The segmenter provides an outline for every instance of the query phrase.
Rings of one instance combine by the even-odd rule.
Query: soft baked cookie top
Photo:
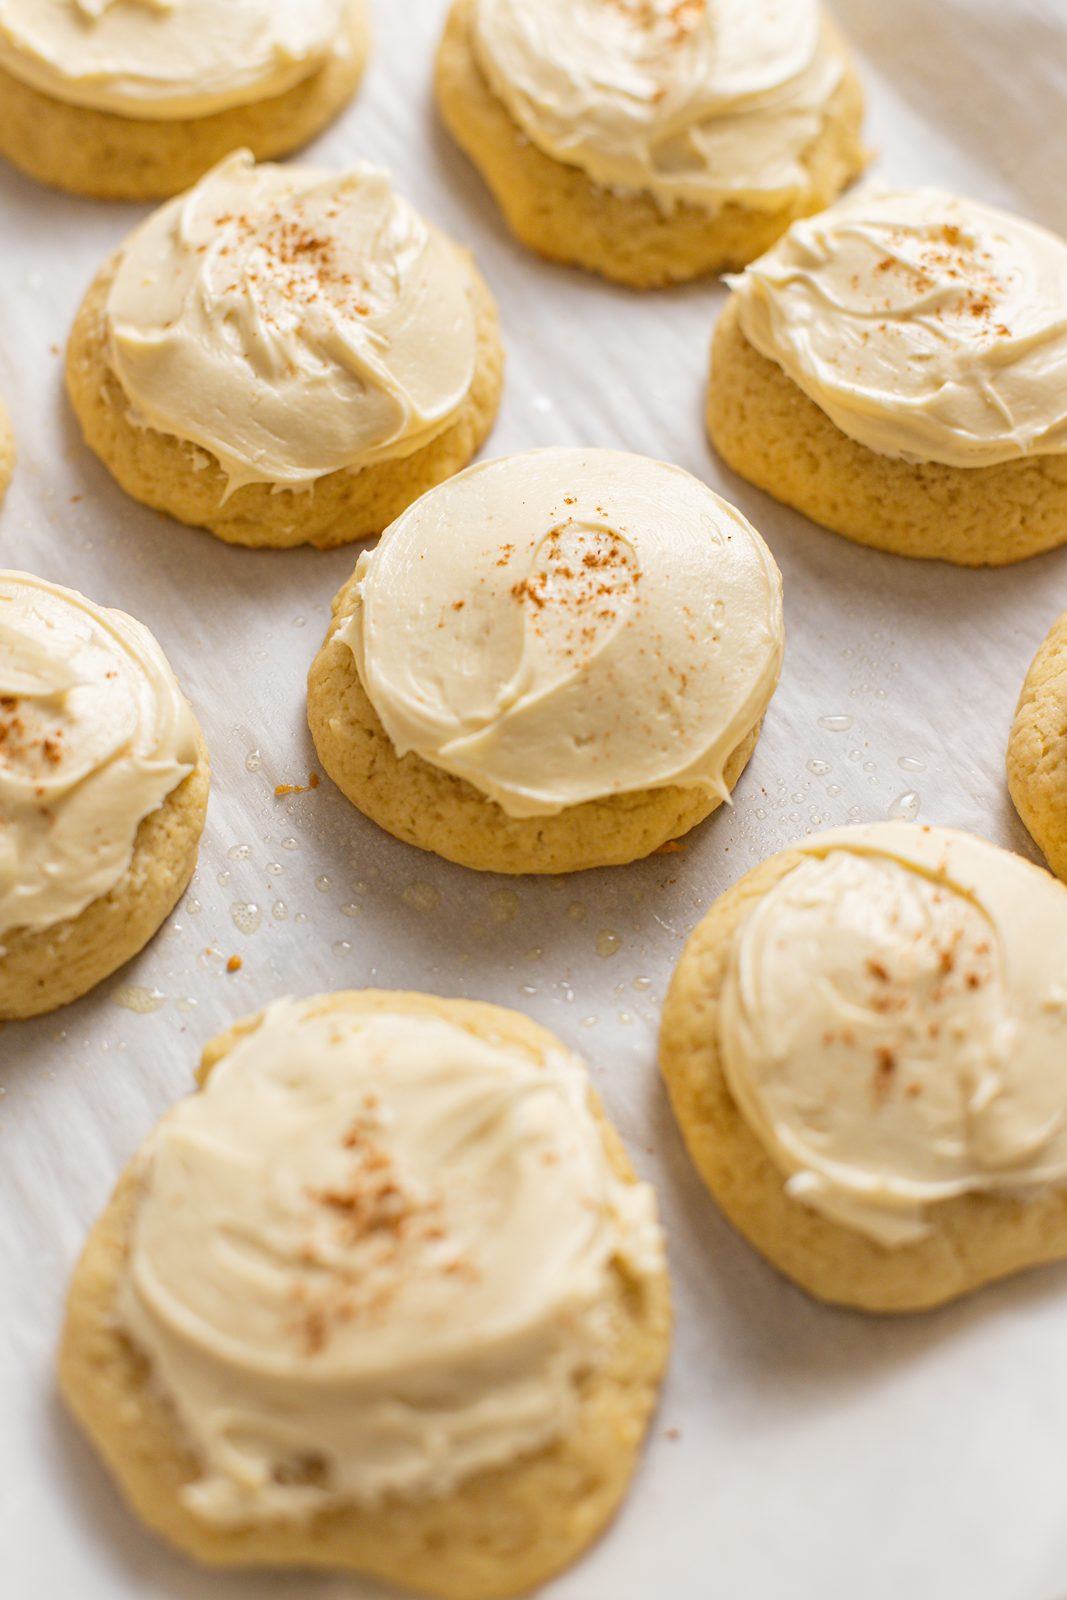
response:
[[[0,67],[53,99],[151,121],[202,116],[281,94],[317,71],[332,57],[351,50],[350,18],[363,13],[365,0],[201,0],[0,0]]]
[[[777,684],[784,645],[780,574],[763,540],[738,511],[680,468],[619,452],[557,449],[477,465],[429,494],[399,518],[357,566],[359,602],[336,635],[352,651],[361,681],[393,745],[470,782],[515,818],[553,815],[587,800],[661,787],[693,787],[726,798],[724,769],[740,743],[756,727]]]
[[[1067,243],[1035,224],[982,204],[930,189],[893,191],[871,184],[818,216],[795,223],[779,243],[730,282],[737,297],[741,328],[751,345],[779,365],[846,435],[881,455],[964,468],[994,465],[1026,456],[1067,452]]]
[[[40,930],[75,916],[118,884],[130,865],[138,826],[196,766],[200,750],[197,723],[157,642],[143,625],[119,611],[102,608],[77,593],[21,572],[0,572],[0,937],[14,929]]]
[[[636,1283],[663,1278],[664,1252],[651,1189],[615,1175],[581,1063],[547,1036],[518,1037],[443,1002],[383,995],[279,1001],[227,1039],[200,1092],[169,1112],[143,1149],[135,1221],[115,1313],[173,1405],[200,1462],[200,1477],[180,1492],[190,1512],[210,1525],[309,1518],[330,1505],[447,1494],[475,1472],[505,1464],[564,1435],[578,1414],[579,1382],[611,1356],[613,1287],[620,1269]]]
[[[475,0],[471,33],[473,52],[494,92],[532,142],[555,159],[579,167],[604,187],[651,194],[666,211],[683,201],[714,214],[730,201],[758,210],[777,210],[810,187],[801,159],[821,131],[824,114],[846,71],[842,47],[826,26],[817,0],[572,0]]]
[[[719,1010],[719,1051],[730,1091],[750,1127],[780,1168],[789,1194],[816,1211],[889,1247],[911,1243],[929,1233],[928,1206],[963,1194],[1027,1195],[1067,1179],[1067,888],[1029,862],[968,834],[892,822],[817,835],[799,847],[804,858],[764,896],[736,929]]]
[[[218,459],[233,489],[249,483],[308,484],[332,472],[411,455],[445,431],[471,390],[477,345],[471,271],[466,257],[396,194],[386,173],[365,165],[335,175],[299,166],[255,165],[248,152],[237,152],[205,176],[192,190],[158,210],[128,241],[120,255],[107,300],[109,360],[130,404],[130,420],[205,447]]]

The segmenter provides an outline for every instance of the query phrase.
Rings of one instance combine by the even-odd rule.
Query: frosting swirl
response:
[[[382,995],[379,1009],[346,1005],[344,997],[272,1004],[217,1064],[200,1092],[168,1113],[144,1148],[131,1247],[116,1306],[121,1324],[148,1357],[198,1456],[201,1475],[181,1493],[192,1513],[215,1526],[251,1520],[299,1520],[336,1503],[446,1494],[469,1475],[542,1447],[574,1425],[578,1381],[609,1352],[611,1279],[616,1267],[638,1280],[663,1274],[664,1255],[652,1191],[614,1176],[590,1105],[584,1068],[561,1048],[545,1054]]]
[[[53,98],[84,107],[147,120],[172,120],[203,116],[281,94],[312,75],[333,56],[351,52],[355,27],[364,25],[364,0],[205,0],[0,0],[0,68]]]
[[[515,817],[550,815],[592,799],[670,785],[701,788],[725,798],[724,766],[760,718],[777,684],[783,653],[780,574],[763,540],[737,511],[682,469],[619,452],[555,449],[474,466],[429,494],[401,516],[356,566],[358,604],[336,635],[352,652],[364,687],[394,747],[465,779]]]
[[[333,471],[409,455],[446,430],[468,393],[475,367],[476,333],[469,267],[461,252],[396,195],[387,174],[365,165],[339,175],[296,166],[256,165],[246,151],[229,156],[190,191],[154,213],[123,248],[107,300],[110,361],[131,406],[131,420],[205,447],[219,460],[233,490],[247,483],[308,484]]]
[[[956,1195],[978,1194],[1028,1195],[1067,1182],[1067,1097],[1062,1068],[1067,1056],[1067,888],[1023,859],[963,833],[891,823],[817,835],[798,847],[805,858],[765,895],[736,931],[722,994],[719,1023],[720,1056],[730,1089],[747,1122],[785,1176],[787,1192],[813,1209],[889,1247],[908,1244],[930,1232],[929,1208]]]
[[[197,765],[200,732],[159,645],[145,627],[120,611],[103,609],[75,592],[20,572],[0,571],[0,937],[15,929],[42,930],[75,916],[116,886],[130,866],[138,826]]]
[[[581,168],[594,182],[611,189],[648,193],[668,212],[681,201],[716,214],[729,201],[760,210],[777,210],[810,187],[801,158],[820,132],[828,104],[845,72],[843,51],[823,21],[818,0],[539,0],[474,0],[471,46],[492,90],[531,141],[554,159]]]
[[[758,351],[778,364],[844,433],[874,452],[907,460],[972,468],[1067,451],[1067,243],[1034,224],[984,205],[931,190],[895,191],[869,186],[824,213],[794,224],[780,242],[742,274],[727,280],[736,292],[741,330]]]

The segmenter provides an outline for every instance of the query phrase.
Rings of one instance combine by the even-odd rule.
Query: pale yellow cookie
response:
[[[115,1307],[139,1203],[141,1179],[135,1163],[122,1178],[74,1273],[59,1361],[60,1381],[65,1398],[115,1476],[130,1506],[155,1532],[200,1563],[213,1567],[298,1567],[361,1572],[451,1600],[485,1600],[530,1591],[575,1560],[604,1529],[625,1495],[656,1400],[667,1355],[670,1329],[669,1287],[665,1269],[632,1277],[621,1261],[614,1263],[605,1326],[611,1354],[581,1380],[575,1422],[554,1442],[507,1464],[467,1478],[443,1495],[411,1500],[389,1495],[371,1511],[354,1504],[334,1506],[305,1520],[216,1527],[194,1514],[181,1492],[197,1478],[198,1465],[148,1365],[116,1324]],[[438,1000],[419,995],[368,992],[337,995],[315,1004],[329,1013],[385,1012],[444,1019],[482,1040],[500,1041],[539,1060],[559,1045],[547,1032],[514,1013],[474,1002]],[[636,1181],[620,1141],[592,1095],[590,1101],[612,1172],[628,1186]],[[201,1085],[255,1023],[242,1023],[206,1046],[200,1074]]]
[[[777,684],[784,644],[780,574],[763,540],[736,510],[680,468],[620,452],[550,449],[478,464],[423,498],[388,529],[337,596],[329,632],[308,676],[308,720],[322,765],[348,799],[395,837],[479,871],[556,874],[626,863],[650,854],[703,821],[731,794],[755,747],[763,716]]]
[[[720,318],[714,336],[706,421],[711,441],[727,465],[745,479],[828,528],[859,543],[903,556],[942,560],[965,566],[1006,565],[1057,547],[1067,539],[1067,455],[1046,455],[984,467],[964,468],[933,462],[914,463],[878,454],[845,435],[778,365],[755,350],[740,329],[737,304],[731,301]]]
[[[2,499],[10,483],[14,471],[16,450],[14,435],[6,407],[0,401],[0,499]]]
[[[1053,548],[1067,539],[1067,242],[1035,222],[936,188],[894,189],[870,183],[815,217],[796,221],[778,243],[729,282],[733,297],[717,327],[713,344],[707,419],[711,440],[729,465],[751,481],[839,534],[892,553],[971,566],[1008,564]]]
[[[128,403],[108,359],[106,304],[115,268],[113,261],[98,276],[78,311],[68,347],[66,368],[67,390],[87,442],[123,488],[136,499],[187,524],[202,527],[227,543],[253,547],[291,548],[305,543],[325,549],[375,536],[415,499],[466,465],[486,439],[495,420],[502,388],[504,359],[495,301],[471,262],[470,270],[477,325],[476,367],[471,387],[456,417],[446,429],[408,457],[330,473],[307,487],[290,488],[260,483],[247,484],[227,496],[228,478],[209,451],[172,435],[130,421]]]
[[[1026,826],[1054,872],[1067,881],[1067,613],[1053,627],[1034,660],[1021,693],[1008,748],[1008,781],[1013,801]]]
[[[235,148],[250,148],[260,160],[288,155],[309,142],[340,114],[354,94],[365,71],[370,45],[369,15],[364,0],[353,0],[348,12],[349,51],[336,54],[309,77],[279,94],[205,115],[170,120],[136,117],[59,100],[0,68],[0,154],[35,180],[74,194],[110,200],[150,201],[180,193]]]
[[[38,1015],[78,998],[133,957],[156,932],[187,885],[195,866],[208,803],[209,761],[197,722],[155,637],[139,621],[31,574],[0,570],[3,649],[0,655],[0,838],[6,868],[0,878],[0,1021]]]
[[[75,917],[34,932],[16,928],[0,937],[0,1021],[22,1019],[49,1012],[80,998],[138,954],[161,927],[187,887],[196,865],[199,843],[205,825],[210,784],[210,769],[206,750],[202,744],[197,767],[138,828],[131,864],[118,884]]]
[[[308,682],[308,722],[322,766],[344,795],[377,825],[404,842],[475,870],[511,874],[562,874],[639,860],[695,828],[717,809],[722,801],[696,789],[656,789],[585,802],[554,816],[516,819],[466,781],[431,765],[414,753],[399,757],[362,685],[351,651],[336,641],[336,632],[353,610],[354,579],[341,590],[334,603],[334,617],[325,642],[312,665]],[[725,777],[732,790],[756,748],[759,725],[747,735],[728,762]]]
[[[470,36],[474,0],[454,0],[437,57],[436,80],[438,102],[448,130],[482,173],[518,240],[551,260],[576,265],[632,287],[650,289],[740,267],[767,249],[796,218],[827,206],[867,164],[862,142],[863,94],[857,77],[849,67],[825,109],[821,131],[802,156],[808,187],[799,198],[768,212],[728,201],[714,214],[685,201],[666,211],[648,193],[620,193],[594,182],[583,170],[547,155],[522,131],[491,88],[473,53]]]
[[[1042,1184],[1018,1199],[1005,1192],[963,1193],[927,1206],[925,1236],[891,1247],[813,1208],[787,1191],[785,1174],[740,1108],[724,1073],[721,1045],[722,1004],[735,936],[764,900],[811,857],[796,848],[774,856],[750,872],[716,901],[688,942],[670,987],[662,1019],[660,1065],[677,1119],[696,1169],[730,1222],[776,1268],[818,1299],[873,1312],[910,1312],[938,1306],[999,1278],[1067,1257],[1067,1190]],[[917,1092],[894,1077],[899,1067],[888,1050],[878,1060],[869,1114],[877,1116],[891,1093]],[[878,962],[870,962],[870,982],[875,990],[888,981]],[[1045,1064],[1049,1071],[1060,1066],[1051,1055]],[[1034,868],[1010,858],[1027,874]],[[953,957],[943,956],[946,973]]]

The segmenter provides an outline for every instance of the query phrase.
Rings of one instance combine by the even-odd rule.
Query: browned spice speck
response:
[[[892,1050],[884,1046],[878,1048],[876,1052],[876,1071],[874,1089],[876,1099],[881,1099],[887,1094],[897,1067],[896,1056]]]

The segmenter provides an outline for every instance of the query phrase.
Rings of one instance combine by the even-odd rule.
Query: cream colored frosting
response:
[[[357,565],[358,605],[336,635],[352,651],[362,683],[394,746],[470,782],[514,817],[546,816],[595,798],[670,786],[701,788],[726,799],[724,767],[762,715],[778,681],[783,650],[780,574],[765,543],[739,512],[682,469],[616,451],[555,449],[477,465],[428,494],[401,516]]]
[[[472,47],[492,89],[529,139],[552,158],[580,168],[595,182],[610,189],[649,193],[667,211],[682,201],[715,214],[730,201],[758,210],[777,210],[810,187],[801,159],[822,130],[828,104],[845,72],[841,47],[824,23],[818,0],[537,0],[474,0]]]
[[[805,859],[764,896],[736,931],[722,996],[719,1029],[722,1064],[732,1093],[746,1120],[786,1177],[787,1192],[820,1213],[891,1248],[923,1238],[934,1225],[928,1208],[957,1195],[1031,1195],[1067,1180],[1067,888],[1021,858],[964,833],[890,822],[817,835],[799,847]]]
[[[796,223],[776,246],[730,283],[737,294],[741,329],[757,350],[777,363],[843,432],[874,452],[907,460],[970,468],[1067,451],[1067,243],[1029,221],[933,190],[896,191],[870,186],[815,217]]]
[[[664,1272],[664,1252],[651,1189],[622,1182],[610,1168],[580,1062],[561,1048],[543,1057],[436,1016],[402,1011],[331,1010],[327,1000],[276,1002],[216,1066],[202,1090],[168,1114],[144,1147],[136,1220],[117,1307],[119,1321],[150,1361],[156,1381],[172,1402],[201,1466],[198,1479],[181,1493],[191,1512],[210,1524],[303,1519],[333,1504],[446,1494],[472,1474],[544,1446],[575,1425],[579,1383],[609,1352],[612,1271],[638,1280]]]
[[[0,0],[0,68],[56,100],[141,119],[166,120],[203,116],[284,93],[320,69],[332,57],[352,51],[354,27],[364,25],[365,0]]]
[[[199,748],[198,726],[156,641],[142,625],[120,611],[101,608],[79,594],[22,572],[0,571],[0,938],[14,929],[42,930],[75,916],[114,887],[130,866],[138,826],[196,766]]]
[[[246,151],[228,157],[187,193],[155,212],[122,250],[107,302],[110,362],[130,403],[130,420],[205,447],[228,474],[230,490],[252,482],[306,486],[327,473],[409,455],[446,430],[469,391],[475,368],[476,332],[471,271],[464,255],[395,194],[388,175],[364,164],[339,175],[298,166],[256,165]]]

